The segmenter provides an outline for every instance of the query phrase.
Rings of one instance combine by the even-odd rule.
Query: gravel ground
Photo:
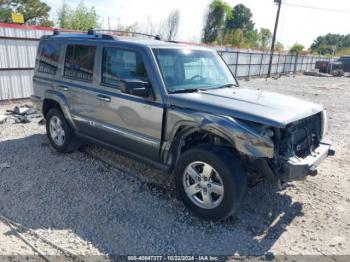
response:
[[[99,254],[128,255],[132,254],[147,255],[163,254],[262,255],[268,252],[278,255],[350,255],[350,159],[350,78],[320,78],[299,76],[295,78],[283,77],[277,80],[262,80],[242,81],[241,85],[289,94],[326,105],[330,118],[328,137],[332,140],[337,151],[336,156],[328,159],[321,165],[318,176],[309,178],[305,181],[291,183],[281,192],[276,192],[268,183],[262,183],[250,189],[243,207],[237,216],[224,222],[205,222],[191,215],[175,196],[173,178],[138,162],[94,146],[86,146],[79,151],[71,154],[59,154],[50,146],[43,126],[38,125],[39,118],[28,124],[14,124],[12,120],[0,125],[0,165],[7,164],[7,168],[0,168],[0,214],[26,226],[49,239],[56,244],[80,255],[94,255]],[[0,255],[29,255],[34,254],[31,248],[18,239],[7,225],[0,221]],[[60,254],[57,250],[31,238],[29,232],[23,232],[24,236],[36,243],[37,247],[46,254]],[[0,114],[14,104],[0,106]]]

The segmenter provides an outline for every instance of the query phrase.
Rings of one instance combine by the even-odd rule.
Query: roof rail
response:
[[[97,38],[107,40],[114,40],[114,39],[111,35],[105,34],[98,34],[95,30],[91,28],[86,32],[76,30],[58,29],[54,29],[53,34],[54,35],[59,35],[62,33],[67,33],[74,36],[75,37],[87,35],[91,36],[95,36]]]
[[[60,35],[61,33],[76,34],[85,34],[102,38],[103,39],[109,40],[113,40],[114,39],[111,35],[124,36],[139,36],[151,38],[157,40],[161,40],[161,37],[158,35],[154,35],[143,33],[127,31],[119,30],[101,29],[97,29],[91,28],[86,32],[76,30],[62,29],[54,29],[53,34],[54,35]]]
[[[53,35],[58,35],[62,33],[73,33],[71,34],[78,33],[83,33],[81,34],[85,33],[85,32],[77,30],[64,29],[60,29],[56,28],[53,31]]]
[[[94,29],[95,32],[104,32],[118,35],[118,34],[123,36],[123,35],[140,36],[152,38],[156,40],[161,40],[160,36],[158,35],[154,35],[143,33],[128,31],[119,30],[101,29]]]

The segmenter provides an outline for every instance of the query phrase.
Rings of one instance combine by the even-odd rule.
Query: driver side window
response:
[[[145,67],[142,57],[138,52],[116,48],[109,47],[103,49],[102,72],[102,83],[112,87],[118,88],[118,86],[121,80],[138,80],[146,82],[150,82],[149,81]]]

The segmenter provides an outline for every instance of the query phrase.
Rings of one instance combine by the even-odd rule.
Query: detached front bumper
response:
[[[336,151],[331,148],[331,143],[327,141],[321,141],[319,147],[314,150],[311,154],[304,158],[293,157],[289,158],[287,162],[284,167],[283,180],[288,181],[303,180],[309,175],[315,176],[317,173],[317,168],[322,161],[329,156],[334,156]]]

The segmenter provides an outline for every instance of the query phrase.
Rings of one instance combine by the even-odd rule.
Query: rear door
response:
[[[95,64],[97,46],[93,44],[81,44],[81,40],[79,43],[68,43],[66,46],[66,50],[63,65],[61,77],[58,83],[58,90],[63,93],[68,100],[69,108],[74,122],[79,132],[93,137],[95,132],[94,130],[93,121],[98,120],[99,116],[98,108],[99,104],[96,98],[98,91],[96,87],[94,70],[95,72],[96,62]]]
[[[45,97],[45,90],[55,90],[55,81],[59,66],[59,61],[62,53],[62,43],[55,41],[42,40],[38,49],[38,53],[36,58],[35,73],[34,71],[33,84],[34,94],[37,98],[41,99]]]

